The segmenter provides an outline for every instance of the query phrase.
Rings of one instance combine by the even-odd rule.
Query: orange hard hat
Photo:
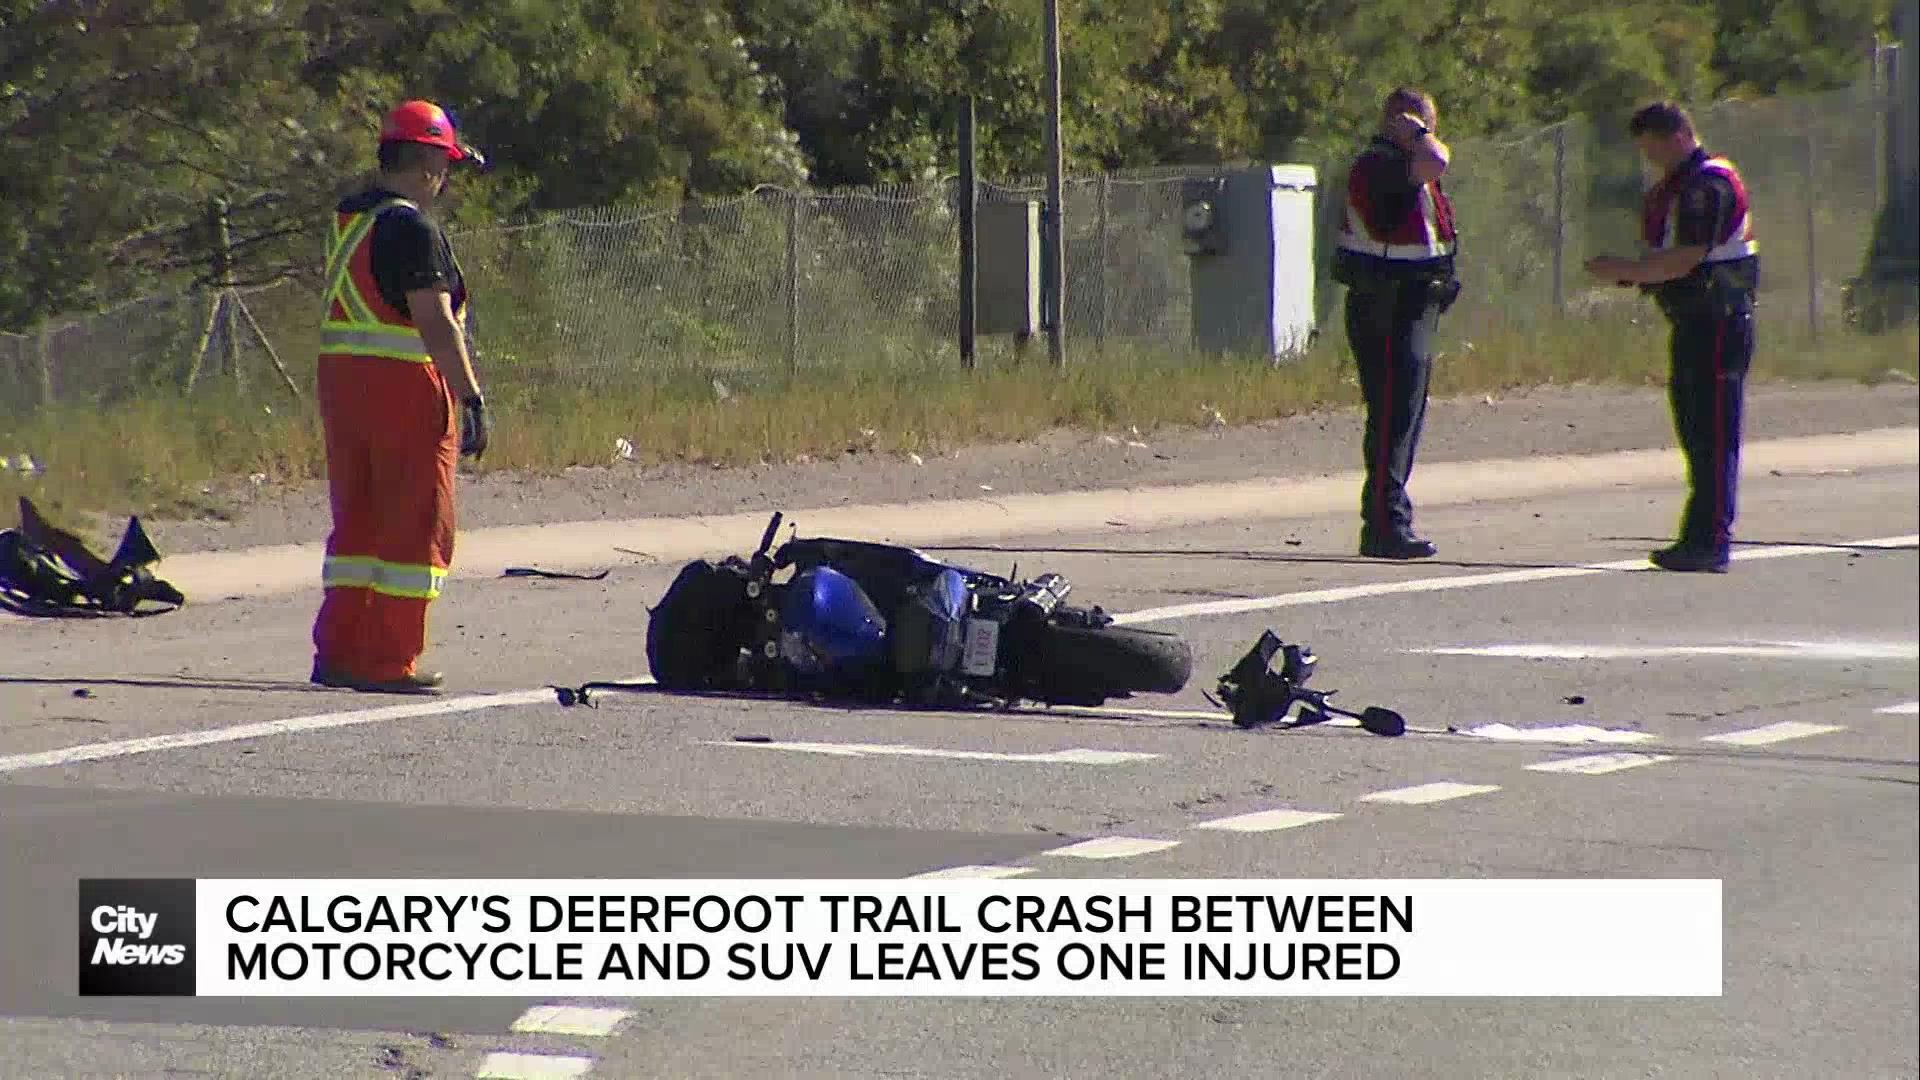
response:
[[[452,162],[468,161],[475,165],[485,166],[485,158],[476,148],[459,141],[453,118],[440,105],[424,100],[411,100],[401,104],[388,113],[383,123],[380,136],[380,142],[412,142],[443,148]]]

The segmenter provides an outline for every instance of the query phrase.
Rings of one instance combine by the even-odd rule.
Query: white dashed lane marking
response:
[[[1908,702],[1900,704],[1889,706],[1876,710],[1878,714],[1901,715],[1913,715],[1920,714],[1920,702]]]
[[[941,869],[909,876],[909,880],[992,880],[1010,878],[1032,873],[1032,868],[983,865],[967,865]]]
[[[1496,785],[1478,785],[1444,781],[1373,793],[1361,797],[1361,801],[1407,805],[1422,805],[1493,792],[1501,789]]]
[[[1842,725],[1813,724],[1796,721],[1785,721],[1761,727],[1703,737],[1702,741],[1712,743],[1737,746],[1758,746],[1846,730]]]
[[[1091,859],[1108,859],[1132,857],[1162,851],[1178,846],[1179,841],[1171,840],[1125,837],[1101,837],[1045,851],[1040,854],[1049,856]]]
[[[1282,830],[1340,818],[1340,813],[1304,811],[1289,809],[1272,809],[1202,822],[1192,826],[1197,829],[1237,832],[1262,832]]]
[[[550,1005],[542,1005],[531,1008],[514,1022],[510,1030],[516,1033],[526,1033],[574,1036],[604,1037],[612,1033],[619,1024],[633,1014],[627,1009]]]
[[[1671,756],[1628,753],[1609,753],[1554,760],[1526,766],[1530,771],[1587,775],[1601,775],[1672,760]]]
[[[495,1052],[487,1054],[475,1076],[477,1080],[569,1080],[587,1075],[593,1067],[594,1060],[588,1057],[521,1053]]]

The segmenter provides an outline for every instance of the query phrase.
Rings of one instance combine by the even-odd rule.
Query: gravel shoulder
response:
[[[1128,432],[1055,432],[1024,442],[971,447],[917,462],[907,456],[853,451],[837,457],[733,468],[615,463],[544,476],[503,472],[463,473],[458,497],[461,529],[604,520],[980,497],[983,491],[1019,494],[1337,474],[1360,468],[1361,413],[1355,408],[1315,412],[1255,426],[1165,431],[1144,438]],[[1497,396],[1432,401],[1419,454],[1423,462],[1525,457],[1542,454],[1593,454],[1675,445],[1663,388],[1551,387]],[[1749,389],[1746,436],[1750,441],[1914,425],[1920,421],[1920,389],[1905,382],[1878,386],[1771,383]],[[210,552],[323,540],[329,527],[325,487],[309,486],[242,488],[220,493],[234,509],[230,520],[159,520],[146,523],[162,553]]]

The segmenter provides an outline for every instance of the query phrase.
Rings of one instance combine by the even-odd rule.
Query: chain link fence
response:
[[[472,326],[484,380],[490,388],[565,383],[591,385],[692,377],[728,385],[802,370],[887,371],[903,363],[958,362],[958,182],[951,180],[853,191],[798,193],[766,188],[738,198],[662,209],[576,211],[525,224],[458,231],[452,236],[476,295]],[[1578,119],[1517,137],[1459,141],[1447,186],[1461,222],[1464,295],[1447,328],[1469,338],[1496,328],[1590,315],[1633,299],[1624,289],[1594,287],[1581,268],[1590,254],[1633,251],[1644,176],[1620,118]],[[1769,335],[1781,342],[1843,332],[1851,321],[1849,283],[1861,274],[1888,199],[1889,96],[1869,82],[1830,94],[1713,105],[1695,115],[1707,144],[1736,161],[1750,184],[1763,262],[1762,300]],[[160,295],[22,335],[0,334],[0,415],[26,415],[54,403],[90,404],[218,386],[270,401],[305,396],[312,379],[321,302],[308,283],[290,282],[258,289]],[[1181,168],[1067,179],[1064,189],[1066,320],[1070,361],[1115,344],[1177,352],[1191,348],[1189,269],[1180,231],[1182,178],[1216,170]],[[1320,323],[1329,328],[1336,289],[1323,276],[1349,158],[1302,161],[1318,169]],[[980,200],[1044,200],[1043,183],[1025,178],[981,185]],[[981,341],[983,363],[1003,357],[1005,342]]]

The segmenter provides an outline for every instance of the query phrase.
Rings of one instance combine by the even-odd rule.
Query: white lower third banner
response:
[[[1496,996],[1500,997],[1719,996],[1722,991],[1722,886],[1719,880],[527,880],[148,880],[81,883],[82,994],[187,994],[204,997],[517,997],[560,994],[597,997],[865,997]]]

